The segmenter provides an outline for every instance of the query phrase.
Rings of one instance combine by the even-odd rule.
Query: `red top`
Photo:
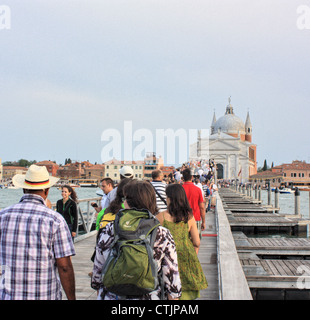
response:
[[[192,182],[186,182],[182,184],[185,191],[190,205],[193,211],[193,214],[196,221],[200,221],[201,219],[199,204],[199,203],[203,202],[203,199],[201,189],[193,184]]]

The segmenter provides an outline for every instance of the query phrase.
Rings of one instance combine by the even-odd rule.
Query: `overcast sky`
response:
[[[310,6],[310,0],[262,0],[258,1],[240,0],[114,0],[60,1],[56,0],[26,1],[4,1],[10,10],[10,29],[0,29],[0,97],[1,115],[0,156],[3,162],[23,158],[30,160],[53,160],[63,164],[66,158],[101,163],[104,143],[101,139],[103,132],[110,128],[117,130],[123,135],[124,121],[131,121],[133,132],[145,128],[155,134],[155,129],[210,129],[214,109],[217,119],[224,115],[229,95],[236,115],[245,121],[248,109],[253,127],[253,143],[257,144],[257,164],[262,167],[264,159],[276,165],[298,159],[310,162],[309,122],[310,116],[310,82],[309,77],[310,29],[298,29],[297,22],[300,15],[297,10],[302,5]],[[4,14],[0,12],[0,25]],[[127,139],[122,136],[122,144]]]

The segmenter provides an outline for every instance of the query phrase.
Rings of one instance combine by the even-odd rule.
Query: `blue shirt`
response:
[[[0,266],[2,273],[0,277],[0,300],[26,300],[30,299],[51,300],[59,300],[62,298],[60,281],[57,275],[56,259],[69,256],[75,255],[75,251],[69,229],[63,217],[58,213],[46,207],[44,200],[41,196],[32,194],[25,194],[21,199],[19,203],[0,211]]]

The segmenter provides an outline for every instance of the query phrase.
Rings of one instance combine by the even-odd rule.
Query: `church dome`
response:
[[[230,103],[230,98],[229,100],[229,105],[227,106],[225,115],[219,118],[213,125],[213,133],[217,133],[219,129],[222,132],[229,134],[246,134],[245,129],[245,125],[243,121],[238,117],[234,114],[232,105]]]

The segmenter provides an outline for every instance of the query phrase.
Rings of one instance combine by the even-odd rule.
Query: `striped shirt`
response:
[[[60,281],[57,275],[56,259],[59,258],[75,255],[75,252],[69,229],[63,217],[57,212],[50,209],[44,204],[44,200],[41,196],[32,194],[24,194],[19,203],[0,211],[0,267],[2,271],[0,278],[0,300],[58,300],[62,299],[61,286]]]
[[[161,181],[152,181],[151,183],[153,186],[165,201],[166,201],[166,189],[167,185]],[[155,191],[156,194],[156,198],[157,206],[159,210],[159,212],[165,211],[167,209],[167,205],[165,204],[163,200],[161,200],[159,196]]]

